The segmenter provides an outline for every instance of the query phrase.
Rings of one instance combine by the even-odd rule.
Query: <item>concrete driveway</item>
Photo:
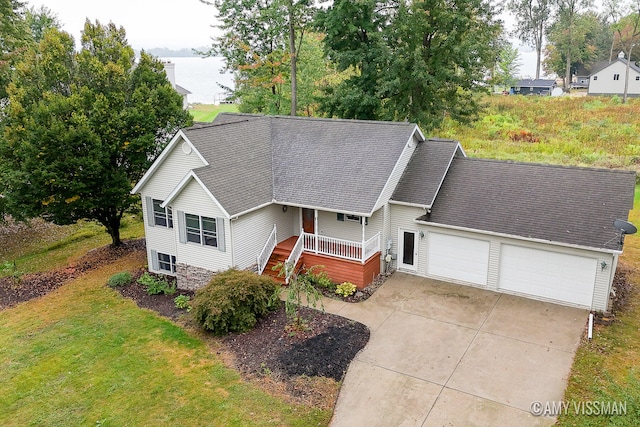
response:
[[[423,278],[396,272],[365,303],[353,304],[324,299],[325,310],[363,323],[371,329],[371,340],[351,363],[342,386],[332,421],[332,427],[377,426],[548,426],[556,422],[554,417],[534,417],[530,412],[532,402],[558,401],[562,399],[575,352],[588,315],[586,311]]]

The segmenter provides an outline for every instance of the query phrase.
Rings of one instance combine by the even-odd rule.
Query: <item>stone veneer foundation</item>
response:
[[[216,273],[213,271],[180,263],[179,262],[176,266],[177,289],[196,290],[206,285]]]

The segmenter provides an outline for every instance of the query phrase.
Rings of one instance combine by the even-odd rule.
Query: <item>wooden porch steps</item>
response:
[[[278,283],[285,284],[285,277],[278,277],[280,270],[278,269],[274,270],[275,266],[281,263],[284,264],[289,256],[299,236],[293,236],[277,244],[263,272],[263,275],[267,275],[273,277]],[[302,265],[302,257],[296,265],[296,272],[298,272]]]

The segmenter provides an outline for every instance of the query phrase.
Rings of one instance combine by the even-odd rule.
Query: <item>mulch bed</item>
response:
[[[276,311],[259,320],[255,328],[245,333],[228,335],[222,338],[223,343],[234,356],[234,363],[241,372],[248,374],[258,374],[273,373],[277,376],[289,378],[302,375],[328,377],[338,381],[342,379],[352,359],[368,342],[370,334],[369,329],[364,325],[342,317],[303,307],[300,310],[306,326],[304,330],[298,331],[291,328],[282,303],[281,307]]]
[[[123,241],[122,245],[115,247],[110,245],[91,250],[75,263],[62,268],[45,272],[19,275],[0,278],[0,309],[4,309],[29,300],[43,296],[72,280],[78,277],[83,273],[100,267],[111,262],[115,259],[129,255],[137,251],[145,251],[145,239]]]

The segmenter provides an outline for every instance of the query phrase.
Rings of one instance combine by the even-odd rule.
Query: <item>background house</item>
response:
[[[520,95],[551,95],[551,91],[557,86],[556,81],[552,79],[521,79],[511,86],[510,93]]]
[[[593,71],[590,77],[588,95],[596,96],[601,95],[617,95],[622,96],[624,92],[627,65],[627,61],[622,53],[612,63],[603,65],[602,67]],[[630,98],[640,96],[640,68],[635,63],[631,62],[629,65],[628,89],[627,94]]]
[[[175,68],[175,64],[169,61],[163,61],[164,68],[168,79],[172,86],[183,98],[183,108],[186,109],[189,107],[188,96],[191,92],[183,87],[176,83]]]

